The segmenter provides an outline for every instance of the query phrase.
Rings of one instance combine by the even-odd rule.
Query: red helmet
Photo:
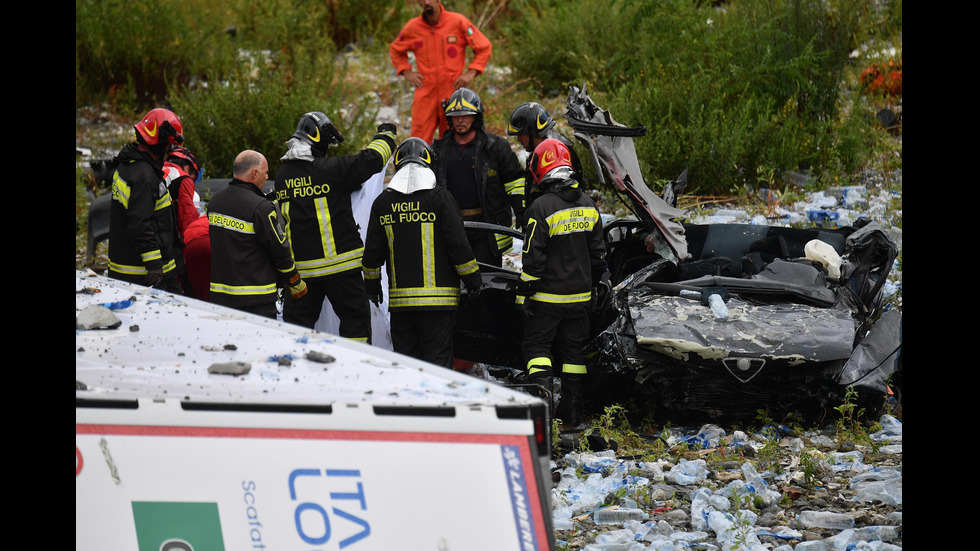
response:
[[[148,146],[154,146],[168,143],[175,146],[183,144],[182,124],[178,116],[171,111],[163,108],[155,108],[148,112],[141,121],[134,125],[137,141]]]
[[[570,153],[566,145],[557,139],[550,138],[544,140],[535,148],[530,161],[530,169],[534,185],[540,185],[542,181],[548,179],[549,173],[553,177],[557,175],[551,173],[555,170],[564,167],[568,167],[567,175],[562,173],[563,177],[571,175],[572,166]]]

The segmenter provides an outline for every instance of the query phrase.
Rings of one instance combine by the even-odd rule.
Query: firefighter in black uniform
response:
[[[561,397],[555,414],[566,424],[577,425],[581,419],[586,371],[585,347],[588,339],[590,306],[594,288],[606,270],[601,219],[594,202],[580,190],[572,175],[573,171],[568,148],[558,139],[546,139],[533,151],[530,164],[532,182],[542,190],[542,195],[528,207],[522,262],[522,272],[517,290],[517,305],[526,317],[523,347],[530,379],[551,392],[553,371],[551,350],[554,343],[561,357]]]
[[[529,207],[532,203],[542,192],[533,184],[529,169],[530,155],[541,142],[549,138],[559,139],[569,150],[573,171],[572,177],[581,184],[585,184],[584,175],[581,163],[571,141],[555,128],[556,122],[542,105],[536,102],[525,102],[519,106],[512,112],[507,129],[508,136],[515,136],[528,154],[528,166],[525,170],[526,181],[525,190],[525,208]]]
[[[283,320],[313,329],[320,315],[324,297],[329,300],[340,321],[339,336],[369,344],[371,331],[370,308],[364,288],[361,266],[363,244],[352,212],[351,193],[359,190],[370,177],[385,169],[394,149],[396,127],[392,124],[382,124],[370,144],[357,154],[325,158],[329,147],[345,139],[323,112],[308,112],[300,118],[295,132],[287,143],[287,152],[282,158],[283,163],[276,174],[275,193],[286,223],[286,233],[296,266],[309,288],[309,296],[299,301],[286,300],[283,310]]]
[[[438,186],[431,168],[434,153],[422,138],[410,138],[401,144],[395,154],[396,171],[387,188],[373,203],[367,230],[363,266],[368,296],[378,305],[381,299],[381,266],[386,264],[389,286],[389,307],[392,343],[395,351],[450,368],[453,360],[453,332],[455,315],[460,299],[460,279],[464,282],[470,296],[477,296],[482,283],[479,269],[466,235],[458,205],[446,188]]]
[[[212,251],[210,293],[211,302],[275,319],[277,315],[278,288],[284,284],[294,299],[298,299],[306,293],[307,289],[295,267],[286,241],[278,211],[274,203],[264,196],[262,189],[268,177],[268,164],[266,158],[258,152],[245,150],[236,157],[233,170],[234,178],[226,188],[216,193],[208,204],[208,218]]]
[[[459,205],[464,220],[492,223],[512,228],[514,215],[519,222],[524,214],[524,174],[518,159],[505,138],[488,132],[484,128],[482,103],[478,95],[470,89],[460,87],[449,99],[445,110],[451,129],[432,145],[438,162],[434,168],[438,185],[447,187]],[[502,255],[512,247],[513,239],[506,235],[472,232],[470,242],[478,261],[498,267],[502,265]]]
[[[110,233],[108,249],[110,277],[178,293],[182,292],[177,276],[183,265],[177,239],[177,234],[171,196],[164,181],[163,162],[170,150],[183,142],[181,120],[168,109],[157,108],[150,111],[134,126],[136,141],[123,147],[115,159],[119,166],[113,177],[111,189],[112,199],[110,210]]]

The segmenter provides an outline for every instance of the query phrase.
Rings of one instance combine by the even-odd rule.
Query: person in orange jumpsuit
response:
[[[423,14],[410,20],[404,27],[396,40],[390,44],[389,54],[396,71],[415,87],[412,111],[411,136],[420,138],[431,144],[436,130],[440,128],[440,138],[449,127],[442,104],[457,89],[470,86],[475,77],[483,71],[490,57],[492,48],[491,42],[463,15],[446,10],[440,0],[418,0]],[[468,45],[473,50],[474,58],[467,68],[465,50]],[[417,70],[413,69],[408,57],[409,51],[414,53]]]

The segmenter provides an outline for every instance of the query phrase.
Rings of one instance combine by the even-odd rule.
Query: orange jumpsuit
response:
[[[409,50],[414,53],[418,72],[424,77],[423,86],[415,90],[412,111],[411,135],[432,143],[436,128],[440,128],[440,137],[449,128],[441,103],[453,93],[453,82],[467,69],[473,69],[481,74],[491,55],[492,43],[464,16],[443,8],[438,23],[434,26],[428,25],[421,16],[411,19],[402,30],[397,39],[390,44],[389,53],[397,74],[413,69],[408,57]],[[471,64],[466,68],[466,45],[473,49],[474,58]]]

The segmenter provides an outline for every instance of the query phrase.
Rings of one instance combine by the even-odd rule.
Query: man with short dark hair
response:
[[[293,299],[297,300],[306,294],[307,288],[296,269],[284,234],[276,205],[264,197],[262,189],[268,177],[268,162],[262,154],[251,150],[245,150],[236,157],[233,167],[234,178],[226,188],[216,193],[208,204],[208,215],[212,253],[210,293],[211,302],[276,319],[279,281],[285,282]]]

